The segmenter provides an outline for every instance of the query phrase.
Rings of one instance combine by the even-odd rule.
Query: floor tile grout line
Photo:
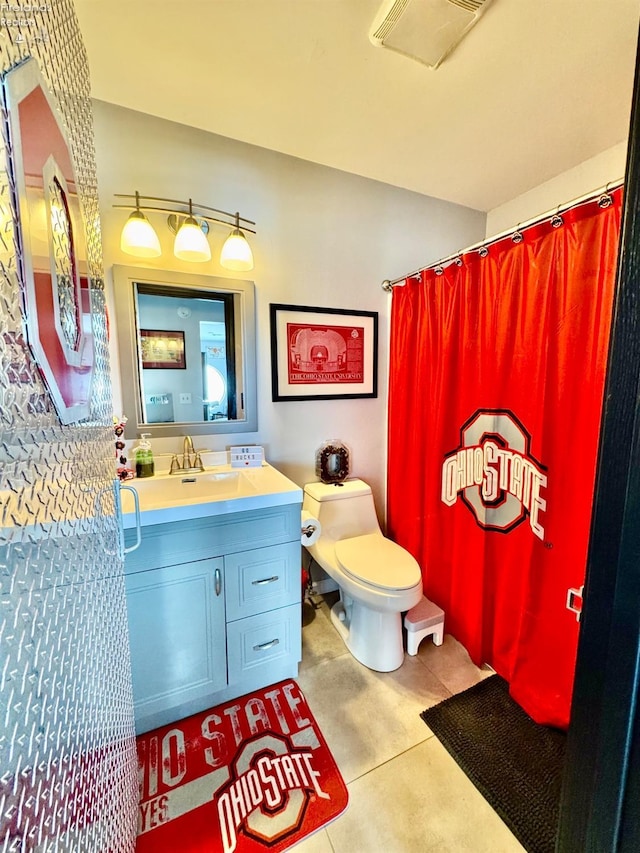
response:
[[[425,724],[425,728],[428,733],[426,737],[416,742],[407,748],[396,753],[392,756],[377,764],[349,781],[345,783],[348,789],[351,784],[364,778],[373,772],[385,766],[396,759],[404,755],[419,746],[434,738],[435,734]]]

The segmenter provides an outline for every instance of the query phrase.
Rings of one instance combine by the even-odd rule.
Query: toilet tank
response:
[[[305,485],[304,490],[303,509],[318,519],[322,528],[322,536],[336,541],[380,531],[371,489],[369,485],[359,479],[351,479],[338,484],[328,484],[317,482]]]

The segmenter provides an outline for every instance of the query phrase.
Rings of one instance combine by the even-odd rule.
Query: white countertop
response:
[[[159,474],[149,478],[136,479],[124,482],[121,489],[121,496],[123,527],[127,529],[136,527],[134,497],[128,487],[134,488],[138,494],[141,526],[147,526],[170,522],[265,508],[275,506],[302,502],[302,489],[270,465],[263,463],[261,467],[233,468],[228,464],[217,465],[201,473],[187,474]]]

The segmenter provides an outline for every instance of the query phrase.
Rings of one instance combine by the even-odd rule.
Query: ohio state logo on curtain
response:
[[[496,410],[478,410],[460,429],[460,448],[445,457],[442,468],[442,483],[441,500],[448,506],[454,506],[459,497],[469,508],[481,527],[506,533],[512,530],[527,518],[532,531],[539,539],[545,539],[542,515],[547,506],[543,493],[548,481],[544,467],[532,457],[530,449],[531,437],[512,412]]]

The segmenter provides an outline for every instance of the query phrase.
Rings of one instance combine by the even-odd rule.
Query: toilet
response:
[[[404,660],[401,614],[415,606],[422,599],[422,583],[420,566],[406,550],[383,536],[378,523],[371,488],[358,478],[336,483],[315,482],[304,486],[303,509],[320,522],[321,534],[316,543],[305,546],[315,561],[340,587],[340,599],[331,609],[331,620],[351,653],[357,660],[372,670],[387,672],[399,668]]]

